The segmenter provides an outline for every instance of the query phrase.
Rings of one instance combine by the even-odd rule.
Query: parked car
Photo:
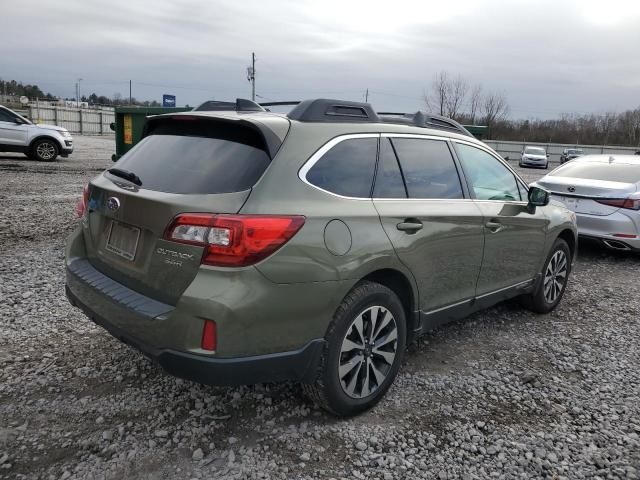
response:
[[[174,375],[206,384],[232,385],[285,380],[301,382],[312,399],[337,415],[352,415],[373,405],[383,396],[395,378],[408,343],[436,326],[517,295],[534,312],[549,312],[559,304],[566,286],[577,241],[574,213],[549,201],[547,191],[527,185],[496,153],[452,120],[419,113],[400,117],[378,115],[369,104],[319,99],[301,102],[287,116],[258,110],[257,104],[246,111],[172,113],[148,118],[141,141],[113,166],[89,182],[79,205],[80,224],[68,240],[66,254],[67,294],[71,302],[117,338],[145,353]]]
[[[73,139],[69,132],[65,129],[54,125],[36,124],[0,104],[0,152],[22,152],[32,159],[43,161],[54,161],[58,156],[67,157],[73,152]]]
[[[521,158],[519,162],[519,167],[530,167],[528,166],[541,167],[545,169],[548,169],[549,159],[548,161],[549,156],[544,148],[527,146],[523,150],[521,154]]]
[[[551,192],[552,198],[558,200],[576,213],[577,217],[578,232],[580,236],[597,239],[609,248],[619,250],[640,250],[640,158],[634,155],[586,155],[569,162],[554,170],[532,185],[547,189]]]
[[[568,161],[581,156],[584,155],[583,150],[581,149],[577,149],[567,148],[569,149],[564,149],[560,157],[560,164],[562,164]]]

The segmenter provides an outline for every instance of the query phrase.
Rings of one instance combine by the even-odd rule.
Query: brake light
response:
[[[270,255],[287,243],[299,230],[303,225],[305,220],[303,216],[241,215],[210,214],[195,213],[178,215],[169,226],[164,238],[171,241],[206,247],[202,259],[202,264],[221,266],[240,267],[254,264]]]
[[[640,198],[629,197],[625,199],[596,199],[597,202],[603,204],[615,207],[620,208],[635,210],[640,210]]]
[[[205,350],[211,351],[215,351],[217,347],[217,332],[216,323],[211,320],[205,320],[203,328],[201,343],[201,348]]]
[[[80,218],[84,216],[88,209],[89,191],[89,185],[87,184],[83,187],[83,191],[81,199],[79,199],[76,205],[75,210],[78,217]]]

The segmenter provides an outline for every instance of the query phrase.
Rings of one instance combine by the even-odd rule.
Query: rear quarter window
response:
[[[247,127],[236,125],[227,125],[221,122],[185,120],[161,123],[115,164],[119,168],[131,171],[142,180],[142,188],[162,192],[184,194],[212,194],[238,192],[250,189],[258,180],[270,164],[270,159],[260,133]]]
[[[362,198],[370,197],[376,162],[378,143],[377,137],[355,138],[343,140],[328,151],[312,166],[306,174],[306,180],[313,185],[332,193],[344,196]]]

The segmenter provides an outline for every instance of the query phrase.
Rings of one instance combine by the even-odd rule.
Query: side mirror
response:
[[[549,158],[550,156],[549,152],[548,154],[547,152],[546,157]]]
[[[528,193],[528,205],[530,210],[534,211],[536,206],[545,206],[549,204],[550,199],[549,192],[539,187],[534,186],[530,186]]]
[[[17,123],[15,124],[22,125],[26,123],[21,119],[22,118],[17,117],[15,118],[14,119],[14,123]]]

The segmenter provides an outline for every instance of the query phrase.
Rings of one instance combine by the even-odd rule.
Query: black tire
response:
[[[44,138],[36,141],[31,147],[29,157],[35,160],[47,162],[52,162],[56,159],[59,154],[59,147],[55,141],[51,139]]]
[[[528,309],[536,313],[547,313],[555,309],[561,300],[565,291],[571,270],[571,263],[572,259],[569,247],[565,240],[558,238],[554,243],[552,248],[545,262],[541,273],[542,276],[535,291],[521,297],[521,303]],[[553,285],[555,297],[551,299],[547,296],[548,291],[546,279],[550,265],[556,254],[564,256],[566,263],[565,275],[562,281],[561,287],[557,288]],[[554,276],[552,279],[553,282],[562,277]]]
[[[317,378],[314,383],[302,385],[307,396],[321,407],[338,416],[348,416],[356,414],[372,407],[383,397],[393,382],[401,365],[406,345],[406,321],[404,309],[396,294],[388,288],[377,283],[365,281],[358,284],[348,293],[336,311],[325,337],[327,344],[324,351]],[[387,336],[380,339],[386,348],[393,348],[393,341],[387,340],[394,337],[393,330],[394,324],[396,329],[395,354],[391,364],[375,353],[375,349],[369,348],[372,344],[365,342],[367,346],[364,350],[355,348],[348,352],[343,351],[344,344],[358,331],[354,330],[359,317],[362,321],[363,337],[377,339],[381,333]],[[391,313],[391,319],[375,336],[375,331]],[[346,379],[345,384],[355,382],[352,395],[348,394],[349,385],[343,386],[342,379]],[[356,366],[344,369],[347,373],[340,379],[339,367],[342,363],[343,368],[352,365]],[[366,389],[371,387],[371,393],[365,396],[365,375],[369,375]],[[380,373],[386,368],[383,379],[379,383],[375,373]],[[360,385],[360,398],[355,398],[358,394],[357,389]],[[379,320],[381,313],[383,318]],[[369,320],[367,324],[367,313]]]

